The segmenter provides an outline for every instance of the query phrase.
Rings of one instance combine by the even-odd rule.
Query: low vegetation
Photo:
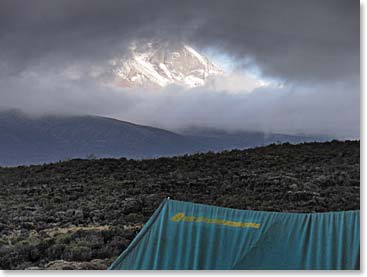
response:
[[[105,269],[128,245],[164,198],[169,197],[173,199],[243,209],[270,211],[305,212],[321,212],[359,209],[360,195],[360,145],[358,141],[343,142],[333,141],[325,143],[310,143],[295,145],[288,144],[274,145],[241,151],[237,150],[218,153],[198,154],[187,156],[146,160],[108,159],[75,160],[36,166],[9,168],[0,168],[0,269],[46,268],[55,269]]]

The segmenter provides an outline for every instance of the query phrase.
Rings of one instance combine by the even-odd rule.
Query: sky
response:
[[[0,109],[18,108],[32,115],[47,114],[90,114],[114,117],[122,120],[174,130],[195,126],[234,130],[251,130],[295,134],[323,134],[341,138],[360,138],[360,2],[355,0],[194,0],[177,1],[171,0],[124,0],[120,1],[76,0],[49,1],[45,0],[0,0]],[[132,91],[103,84],[89,73],[103,66],[113,57],[128,55],[128,47],[132,41],[151,40],[156,38],[184,42],[205,53],[234,73],[212,85],[190,89],[174,86],[170,86],[158,92],[141,89]],[[264,82],[263,86],[251,85],[254,80]]]

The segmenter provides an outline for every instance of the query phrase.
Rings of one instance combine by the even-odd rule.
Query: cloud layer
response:
[[[132,122],[174,130],[195,126],[202,126],[230,130],[247,130],[295,134],[329,135],[339,138],[359,138],[359,107],[355,106],[360,102],[359,86],[341,82],[323,84],[306,87],[289,85],[285,87],[265,86],[249,91],[236,91],[213,89],[212,85],[190,89],[177,86],[171,86],[161,90],[149,90],[139,89],[129,90],[103,84],[94,78],[85,77],[75,80],[71,80],[67,77],[44,72],[41,77],[34,75],[26,75],[21,78],[8,79],[6,83],[8,93],[2,95],[2,102],[5,106],[18,108],[32,115],[55,114],[66,114],[70,115],[89,114],[113,117]]]

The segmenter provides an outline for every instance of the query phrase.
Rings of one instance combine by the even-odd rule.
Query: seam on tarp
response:
[[[260,242],[260,240],[262,240],[268,236],[268,234],[273,230],[271,229],[278,226],[281,224],[277,221],[273,223],[272,223],[266,231],[261,235],[257,238],[257,239],[243,255],[232,265],[231,270],[242,270],[237,268],[237,267],[241,261],[242,263],[244,260],[251,252],[253,250],[257,247]]]
[[[252,210],[233,208],[218,206],[209,204],[205,204],[193,202],[189,202],[177,200],[170,199],[170,201],[175,202],[182,203],[186,206],[188,202],[189,203],[200,206],[209,207],[231,210],[239,212],[244,212],[244,211],[248,212],[257,213],[265,213],[277,215],[295,215],[293,216],[299,215],[297,216],[304,215],[309,215],[313,216],[320,215],[328,214],[347,213],[351,213],[360,212],[360,209],[350,210],[331,211],[323,212],[290,212],[272,211]]]
[[[170,199],[166,198],[162,202],[158,208],[153,214],[146,224],[144,226],[142,229],[130,244],[123,252],[111,265],[108,269],[109,270],[113,270],[115,266],[118,266],[128,254],[130,254],[133,249],[138,245],[141,240],[150,229],[152,226],[156,221],[164,207],[169,200]]]

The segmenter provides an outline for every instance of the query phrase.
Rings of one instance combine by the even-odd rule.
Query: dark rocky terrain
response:
[[[212,153],[137,161],[124,159],[74,160],[51,164],[16,168],[0,168],[0,269],[48,268],[53,269],[105,269],[128,245],[146,221],[166,196],[174,199],[242,209],[296,212],[319,212],[360,209],[360,145],[358,141],[338,142],[334,141],[325,143],[284,144],[246,150],[236,150],[223,152],[218,154]]]

